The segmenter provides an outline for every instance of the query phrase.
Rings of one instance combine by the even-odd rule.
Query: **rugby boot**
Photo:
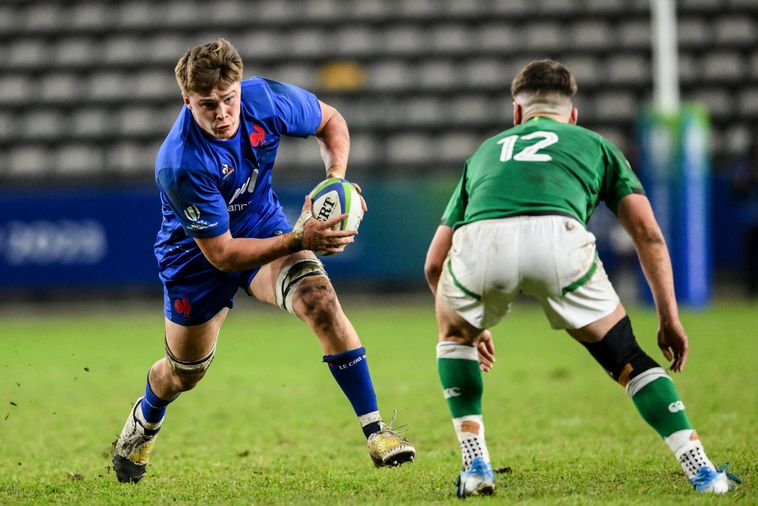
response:
[[[135,403],[118,438],[113,445],[113,465],[118,481],[123,483],[130,482],[136,483],[144,476],[149,458],[161,426],[149,430],[144,426],[137,414],[142,398],[141,396]]]
[[[485,461],[482,457],[476,457],[471,462],[470,466],[460,473],[455,483],[457,488],[457,497],[463,498],[480,495],[492,495],[495,491],[495,481],[493,469],[490,463]]]
[[[370,455],[374,463],[378,467],[388,466],[392,467],[400,465],[406,462],[414,462],[416,452],[414,447],[407,439],[400,436],[393,430],[393,423],[395,418],[394,413],[390,425],[380,422],[380,430],[370,435],[367,442]]]
[[[727,463],[716,470],[708,466],[704,466],[698,470],[697,474],[690,479],[696,492],[706,493],[723,494],[735,488],[737,484],[741,484],[742,480],[733,474],[726,471]]]

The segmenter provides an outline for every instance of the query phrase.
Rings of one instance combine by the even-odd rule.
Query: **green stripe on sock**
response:
[[[669,436],[677,431],[693,428],[687,416],[684,405],[680,399],[673,382],[669,377],[654,380],[643,388],[632,397],[633,402],[644,420],[664,438]]]
[[[469,415],[482,415],[482,407],[483,382],[478,360],[474,360],[441,358],[437,360],[440,379],[452,417],[457,418]]]

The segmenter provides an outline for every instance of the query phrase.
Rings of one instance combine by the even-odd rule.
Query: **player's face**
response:
[[[190,109],[194,119],[201,129],[213,137],[218,139],[225,140],[234,137],[239,127],[240,115],[241,82],[237,81],[232,83],[222,82],[206,95],[193,92],[184,97],[185,104]]]

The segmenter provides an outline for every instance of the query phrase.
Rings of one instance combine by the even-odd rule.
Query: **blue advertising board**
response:
[[[0,192],[0,292],[7,294],[19,290],[27,292],[41,291],[103,289],[143,288],[160,290],[156,261],[153,255],[153,246],[161,218],[160,203],[156,189],[150,185],[112,188],[26,189]],[[341,254],[322,258],[333,280],[359,281],[364,288],[424,288],[423,265],[426,249],[437,226],[448,196],[455,184],[455,179],[443,181],[386,182],[362,185],[370,209],[364,218],[356,241]],[[307,189],[282,186],[277,193],[289,217],[293,220],[299,215]]]
[[[0,193],[0,287],[5,293],[19,288],[28,289],[85,289],[90,287],[111,288],[152,285],[160,286],[157,279],[157,265],[153,256],[152,247],[160,221],[160,205],[156,192],[149,189],[136,187],[113,189],[48,189],[20,190]]]

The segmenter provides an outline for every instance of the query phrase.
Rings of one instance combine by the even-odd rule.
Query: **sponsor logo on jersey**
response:
[[[252,128],[253,128],[253,132],[249,134],[249,139],[252,146],[255,147],[261,146],[265,144],[265,131],[261,126],[254,124]]]
[[[240,211],[246,208],[248,203],[244,201],[236,204],[234,203],[236,199],[245,193],[253,193],[258,173],[258,169],[254,169],[252,173],[240,187],[236,189],[232,197],[227,204],[227,208],[229,212],[236,211]]]
[[[221,171],[223,178],[224,179],[232,173],[233,173],[235,169],[225,162],[223,165],[222,163]]]
[[[207,229],[212,228],[218,225],[218,222],[214,222],[210,223],[204,220],[199,220],[189,224],[187,228],[191,230],[201,231]]]
[[[184,209],[184,214],[190,221],[195,222],[200,218],[200,212],[199,208],[195,205],[190,205]]]
[[[443,392],[445,400],[453,397],[457,397],[461,395],[461,392],[459,387],[453,387],[445,389],[444,390]]]
[[[185,296],[180,299],[175,299],[174,303],[174,307],[178,314],[183,314],[184,318],[188,318],[191,311],[191,304]]]
[[[679,411],[682,411],[686,408],[681,400],[670,403],[668,406],[668,410],[672,413],[675,413]]]

